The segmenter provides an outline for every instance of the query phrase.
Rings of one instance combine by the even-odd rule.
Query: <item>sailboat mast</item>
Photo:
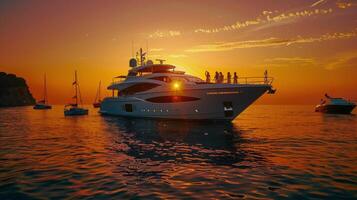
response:
[[[44,102],[46,105],[47,101],[47,92],[46,79],[46,74],[44,74]]]
[[[101,80],[99,83],[98,94],[98,98],[99,100],[97,101],[101,101]]]
[[[77,75],[77,71],[75,71],[75,95],[76,105],[78,105],[78,90]]]

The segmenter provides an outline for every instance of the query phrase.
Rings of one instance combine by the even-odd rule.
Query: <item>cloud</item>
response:
[[[148,51],[152,52],[160,52],[164,50],[163,48],[153,48]]]
[[[183,58],[188,56],[184,54],[172,54],[170,55],[169,56],[169,57],[174,58]]]
[[[148,57],[151,58],[156,58],[154,59],[158,58],[162,58],[164,56],[161,54],[149,54]]]
[[[355,51],[347,53],[337,56],[328,62],[325,66],[326,69],[328,70],[332,70],[344,67],[356,67],[357,65],[357,51]]]
[[[281,25],[294,23],[298,20],[315,16],[322,16],[327,15],[334,12],[334,3],[337,8],[342,9],[348,9],[346,8],[357,6],[357,4],[347,1],[338,0],[331,5],[328,0],[317,0],[307,8],[301,9],[295,9],[291,11],[266,10],[262,11],[259,15],[254,18],[243,21],[237,21],[232,24],[228,24],[216,27],[208,28],[197,28],[193,30],[183,32],[178,30],[158,30],[152,33],[148,34],[148,38],[167,38],[181,36],[185,34],[200,33],[210,34],[231,31],[235,31],[252,27],[256,27],[251,31],[255,31]],[[328,4],[332,7],[328,8],[313,8],[323,4]]]
[[[308,66],[314,66],[316,63],[314,59],[312,58],[294,57],[280,57],[276,58],[272,58],[266,59],[264,60],[265,64],[266,64],[271,67],[278,67],[295,66],[301,67]]]
[[[350,7],[355,6],[357,5],[356,3],[346,2],[336,2],[336,6],[341,9],[345,9]]]
[[[306,37],[306,38],[299,36],[295,38],[285,39],[275,38],[273,37],[264,39],[256,40],[237,41],[233,42],[216,42],[214,43],[195,46],[192,48],[185,50],[187,52],[208,52],[223,51],[227,51],[237,49],[253,48],[262,47],[288,46],[296,44],[300,44],[318,42],[333,40],[351,38],[357,36],[357,29],[353,30],[355,31],[349,32],[344,32],[330,34],[330,33],[322,35],[318,37]]]
[[[325,3],[325,0],[319,0],[317,1],[310,6],[310,7],[314,7],[323,3]]]
[[[279,13],[278,11],[264,11],[263,10],[262,15],[260,15],[254,19],[247,20],[242,22],[238,21],[236,23],[223,26],[214,28],[206,29],[200,28],[193,31],[196,33],[216,33],[220,32],[238,30],[252,26],[264,25],[269,24],[280,23],[284,22],[285,23],[290,23],[296,19],[318,15],[325,15],[333,12],[334,11],[330,8],[328,9],[318,9],[304,10],[288,12]]]
[[[269,67],[293,67],[291,66],[300,67],[308,67],[322,66],[327,70],[334,70],[342,68],[353,68],[357,67],[357,51],[354,51],[350,52],[345,52],[345,53],[334,56],[326,60],[322,59],[318,61],[313,58],[299,57],[286,57],[268,58],[264,60],[264,65],[266,65]]]
[[[162,38],[173,37],[180,36],[181,34],[181,32],[177,30],[170,30],[162,31],[158,30],[153,33],[149,34],[148,38]]]

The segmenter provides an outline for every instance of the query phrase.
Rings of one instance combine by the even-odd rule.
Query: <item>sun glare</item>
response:
[[[173,87],[175,90],[179,90],[180,88],[180,83],[179,82],[175,82],[173,83]]]

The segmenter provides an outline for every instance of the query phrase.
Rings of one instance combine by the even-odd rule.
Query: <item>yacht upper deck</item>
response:
[[[232,76],[228,79],[224,79],[223,76],[218,80],[212,81],[206,77],[206,82],[200,78],[187,74],[183,71],[175,71],[176,66],[162,63],[166,60],[157,60],[161,62],[158,64],[154,64],[153,61],[149,60],[146,61],[146,54],[141,49],[137,54],[137,58],[130,59],[129,64],[130,68],[126,76],[118,76],[113,79],[112,83],[107,89],[117,89],[121,88],[125,85],[130,85],[135,83],[152,82],[159,81],[167,83],[174,82],[184,82],[184,84],[200,84],[198,85],[207,84],[223,84],[256,85],[271,85],[273,81],[273,78],[267,76],[267,70],[264,74],[264,77],[238,77],[237,75],[233,81]]]

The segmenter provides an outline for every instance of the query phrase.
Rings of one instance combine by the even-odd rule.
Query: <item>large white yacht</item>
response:
[[[129,117],[151,118],[172,119],[197,120],[225,120],[230,121],[235,118],[251,104],[266,92],[271,93],[275,92],[271,84],[273,79],[269,77],[255,77],[239,78],[237,83],[233,84],[227,83],[211,83],[194,76],[188,75],[184,72],[175,70],[175,66],[163,63],[164,60],[159,60],[160,64],[155,64],[149,59],[146,63],[145,53],[140,49],[138,58],[129,60],[131,68],[126,76],[117,76],[120,80],[111,82],[113,83],[107,88],[112,91],[112,96],[104,99],[101,104],[100,109],[100,114],[115,115]]]

